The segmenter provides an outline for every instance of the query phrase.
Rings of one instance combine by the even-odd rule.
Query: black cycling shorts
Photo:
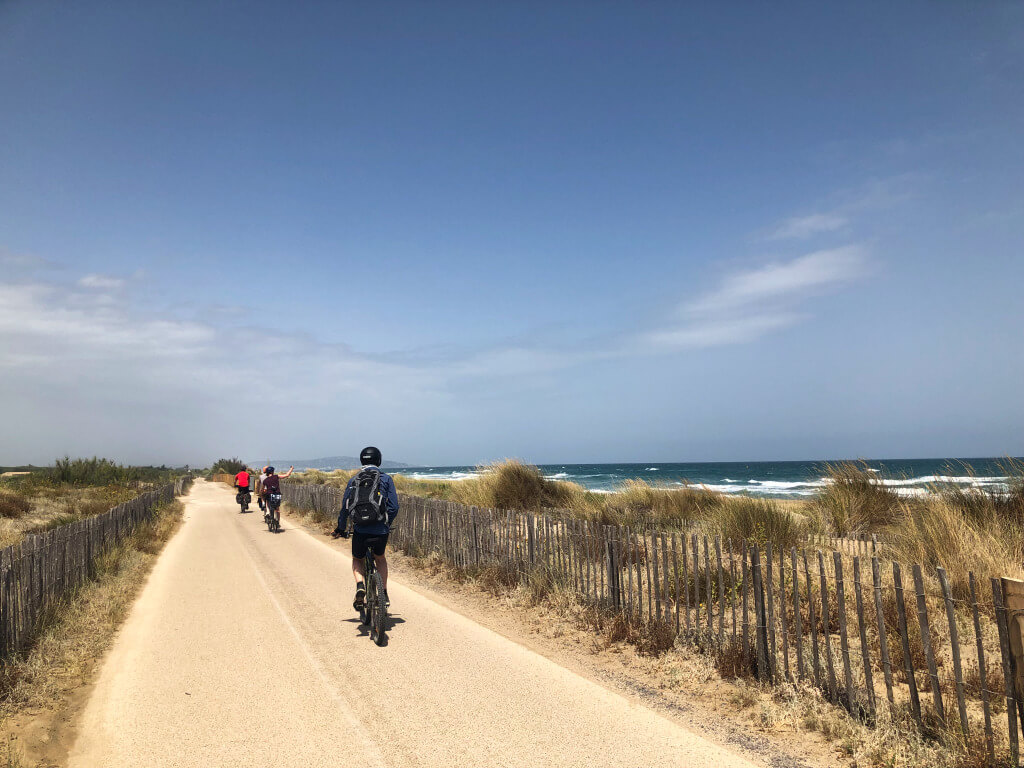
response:
[[[388,534],[379,535],[375,534],[364,534],[357,532],[353,532],[352,537],[352,551],[353,557],[361,559],[365,557],[368,550],[372,550],[373,554],[378,557],[384,555],[388,539]]]

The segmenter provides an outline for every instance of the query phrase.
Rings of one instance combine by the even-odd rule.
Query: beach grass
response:
[[[804,500],[780,500],[719,493],[697,485],[661,485],[630,479],[610,493],[597,493],[570,482],[545,478],[540,469],[513,458],[479,467],[475,476],[462,480],[436,480],[393,475],[399,493],[446,500],[481,508],[522,510],[576,517],[603,524],[669,530],[694,530],[737,541],[741,539],[786,548],[799,545],[810,534],[821,536],[879,536],[882,557],[902,562],[945,567],[955,592],[965,594],[969,570],[980,578],[1021,575],[1024,558],[1024,464],[1007,458],[1001,465],[1007,485],[1006,491],[937,483],[920,496],[903,496],[881,475],[862,462],[840,462],[822,465],[825,481],[815,495]],[[296,474],[295,481],[343,487],[356,471],[313,472]],[[956,469],[970,476],[970,467]]]

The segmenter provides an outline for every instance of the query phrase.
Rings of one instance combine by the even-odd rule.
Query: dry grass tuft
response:
[[[742,497],[724,499],[707,523],[709,527],[721,533],[723,538],[735,541],[745,540],[762,545],[770,542],[777,551],[800,545],[804,532],[802,520],[789,512],[772,500]]]
[[[19,518],[27,514],[31,507],[31,503],[21,495],[11,490],[0,488],[0,517],[7,518]]]
[[[871,472],[866,464],[861,462],[841,462],[822,466],[822,473],[826,479],[826,483],[811,502],[809,511],[811,519],[816,520],[821,531],[840,536],[882,532],[897,524],[902,516],[902,499],[896,492],[885,486],[877,473]]]

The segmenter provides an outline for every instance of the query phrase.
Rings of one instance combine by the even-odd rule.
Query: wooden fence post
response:
[[[989,692],[987,688],[987,672],[985,659],[983,638],[981,628],[976,589],[976,580],[973,572],[969,572],[969,585],[976,642],[976,648],[978,663],[979,681],[981,688],[985,727],[986,742],[990,765],[995,763],[994,750],[994,738],[991,723]]]
[[[807,599],[809,607],[809,619],[811,631],[813,672],[816,686],[820,689],[824,690],[820,661],[816,611],[806,549],[802,553]]]
[[[768,643],[766,610],[760,560],[760,554],[756,544],[750,546],[751,566],[754,598],[755,620],[755,638],[757,665],[757,677],[771,682],[771,670],[768,661]]]
[[[834,573],[836,581],[837,603],[841,648],[841,652],[843,659],[844,677],[847,693],[847,705],[850,712],[855,714],[855,693],[853,685],[852,673],[849,649],[847,619],[845,599],[845,590],[842,565],[842,556],[840,552],[833,552]]]
[[[991,578],[991,584],[999,635],[1004,677],[1008,731],[1011,759],[1014,766],[1019,765],[1019,748],[1015,686],[1012,657],[1010,649],[1007,617],[1002,592],[1001,580],[997,578]]]
[[[828,591],[827,578],[823,554],[819,549],[817,552],[819,567],[822,605],[822,621],[826,668],[828,675],[828,688],[830,697],[834,703],[838,700],[836,676],[831,651],[831,622],[828,601]]]
[[[799,598],[799,576],[796,551],[795,545],[790,551],[792,572],[792,595],[794,614],[795,645],[798,679],[802,681],[805,676],[805,671],[803,653],[803,642],[802,619]]]
[[[867,694],[869,712],[873,719],[877,713],[870,653],[867,637],[861,578],[860,555],[853,558],[855,593],[859,635],[861,646],[862,663]]]
[[[653,591],[656,603],[655,618],[660,622],[662,618],[662,602],[661,579],[659,569],[659,556],[657,534],[653,530],[650,535],[651,545],[653,576],[652,583]]]
[[[898,617],[898,624],[904,660],[904,668],[907,676],[913,715],[920,728],[922,724],[920,702],[914,672],[909,641],[901,568],[898,562],[892,562],[893,575]]]
[[[877,629],[879,639],[881,663],[886,689],[887,697],[891,711],[894,706],[893,678],[891,661],[888,646],[882,598],[880,564],[877,556],[872,556],[872,567],[873,589]]]
[[[926,597],[924,590],[922,570],[920,564],[913,564],[912,569],[916,592],[921,638],[931,679],[934,706],[939,717],[944,723],[946,721],[940,683],[934,653],[931,642],[931,636],[927,612]]]
[[[1007,625],[1011,667],[1019,723],[1024,727],[1024,581],[1003,577],[1001,582]]]
[[[720,650],[724,645],[724,627],[725,609],[724,576],[722,563],[721,546],[721,541],[720,536],[715,536],[715,549],[717,562],[718,612],[718,646]]]
[[[764,580],[766,585],[765,596],[767,607],[766,615],[767,619],[767,628],[769,643],[769,666],[772,680],[774,680],[777,669],[777,651],[775,621],[773,574],[773,549],[771,541],[765,544],[765,557]]]
[[[662,592],[665,606],[665,614],[664,618],[665,622],[671,624],[672,620],[669,598],[669,593],[671,590],[671,585],[669,561],[667,543],[667,535],[662,531],[659,535],[661,547],[663,575],[664,576]],[[678,607],[678,600],[676,597],[675,603]]]
[[[737,592],[736,587],[737,583],[736,574],[735,562],[733,550],[732,539],[728,538],[728,552],[730,576],[730,600],[732,627],[732,637],[734,646],[737,639]]]
[[[677,540],[676,533],[673,531],[671,535],[672,547],[672,557],[674,577],[675,595],[674,605],[675,613],[675,632],[678,637],[680,630],[680,576],[678,559]]]
[[[961,660],[958,629],[956,621],[953,601],[946,573],[942,566],[936,569],[943,595],[950,635],[950,642],[954,667],[954,673],[958,708],[963,735],[966,739],[969,734]]]
[[[709,544],[708,536],[703,536],[704,548],[704,554],[706,607],[708,639],[711,643],[713,636],[713,621],[714,615],[712,607],[712,589]]]

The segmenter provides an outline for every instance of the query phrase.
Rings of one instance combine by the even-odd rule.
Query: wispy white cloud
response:
[[[597,361],[663,354],[750,342],[804,320],[804,300],[848,282],[863,272],[865,257],[860,247],[848,246],[737,271],[724,277],[716,288],[683,303],[669,323],[626,336],[606,337],[564,346],[528,341],[498,341],[477,350],[412,353],[385,358],[304,335],[243,326],[220,313],[191,310],[167,315],[134,306],[129,289],[138,280],[92,274],[69,282],[65,273],[47,281],[38,275],[0,284],[0,401],[19,404],[8,426],[53,451],[97,451],[113,444],[126,453],[143,456],[151,447],[148,437],[160,430],[160,445],[216,445],[226,439],[236,446],[240,425],[256,425],[257,445],[289,430],[295,419],[345,433],[346,440],[401,438],[403,423],[465,418],[463,400],[467,394],[543,385],[553,374]],[[386,409],[390,434],[380,436],[379,410]]]
[[[865,269],[865,257],[863,247],[853,245],[817,251],[786,261],[776,261],[757,268],[741,271],[726,277],[719,288],[684,306],[688,312],[706,314],[717,313],[777,299],[787,300],[800,298],[806,293],[859,277]]]
[[[118,278],[110,276],[97,274],[88,274],[78,280],[78,285],[83,288],[105,290],[112,290],[124,287],[126,281],[122,278]]]
[[[866,251],[860,245],[851,245],[838,248],[817,251],[786,261],[776,261],[754,268],[738,271],[725,277],[719,287],[681,305],[677,314],[678,321],[670,326],[641,334],[642,346],[658,348],[697,348],[750,342],[766,334],[795,324],[806,317],[798,308],[809,297],[850,282],[865,274],[867,267]]]
[[[802,216],[787,219],[766,236],[766,240],[787,240],[791,239],[804,240],[816,235],[840,230],[848,224],[848,218],[836,212],[818,213]]]

